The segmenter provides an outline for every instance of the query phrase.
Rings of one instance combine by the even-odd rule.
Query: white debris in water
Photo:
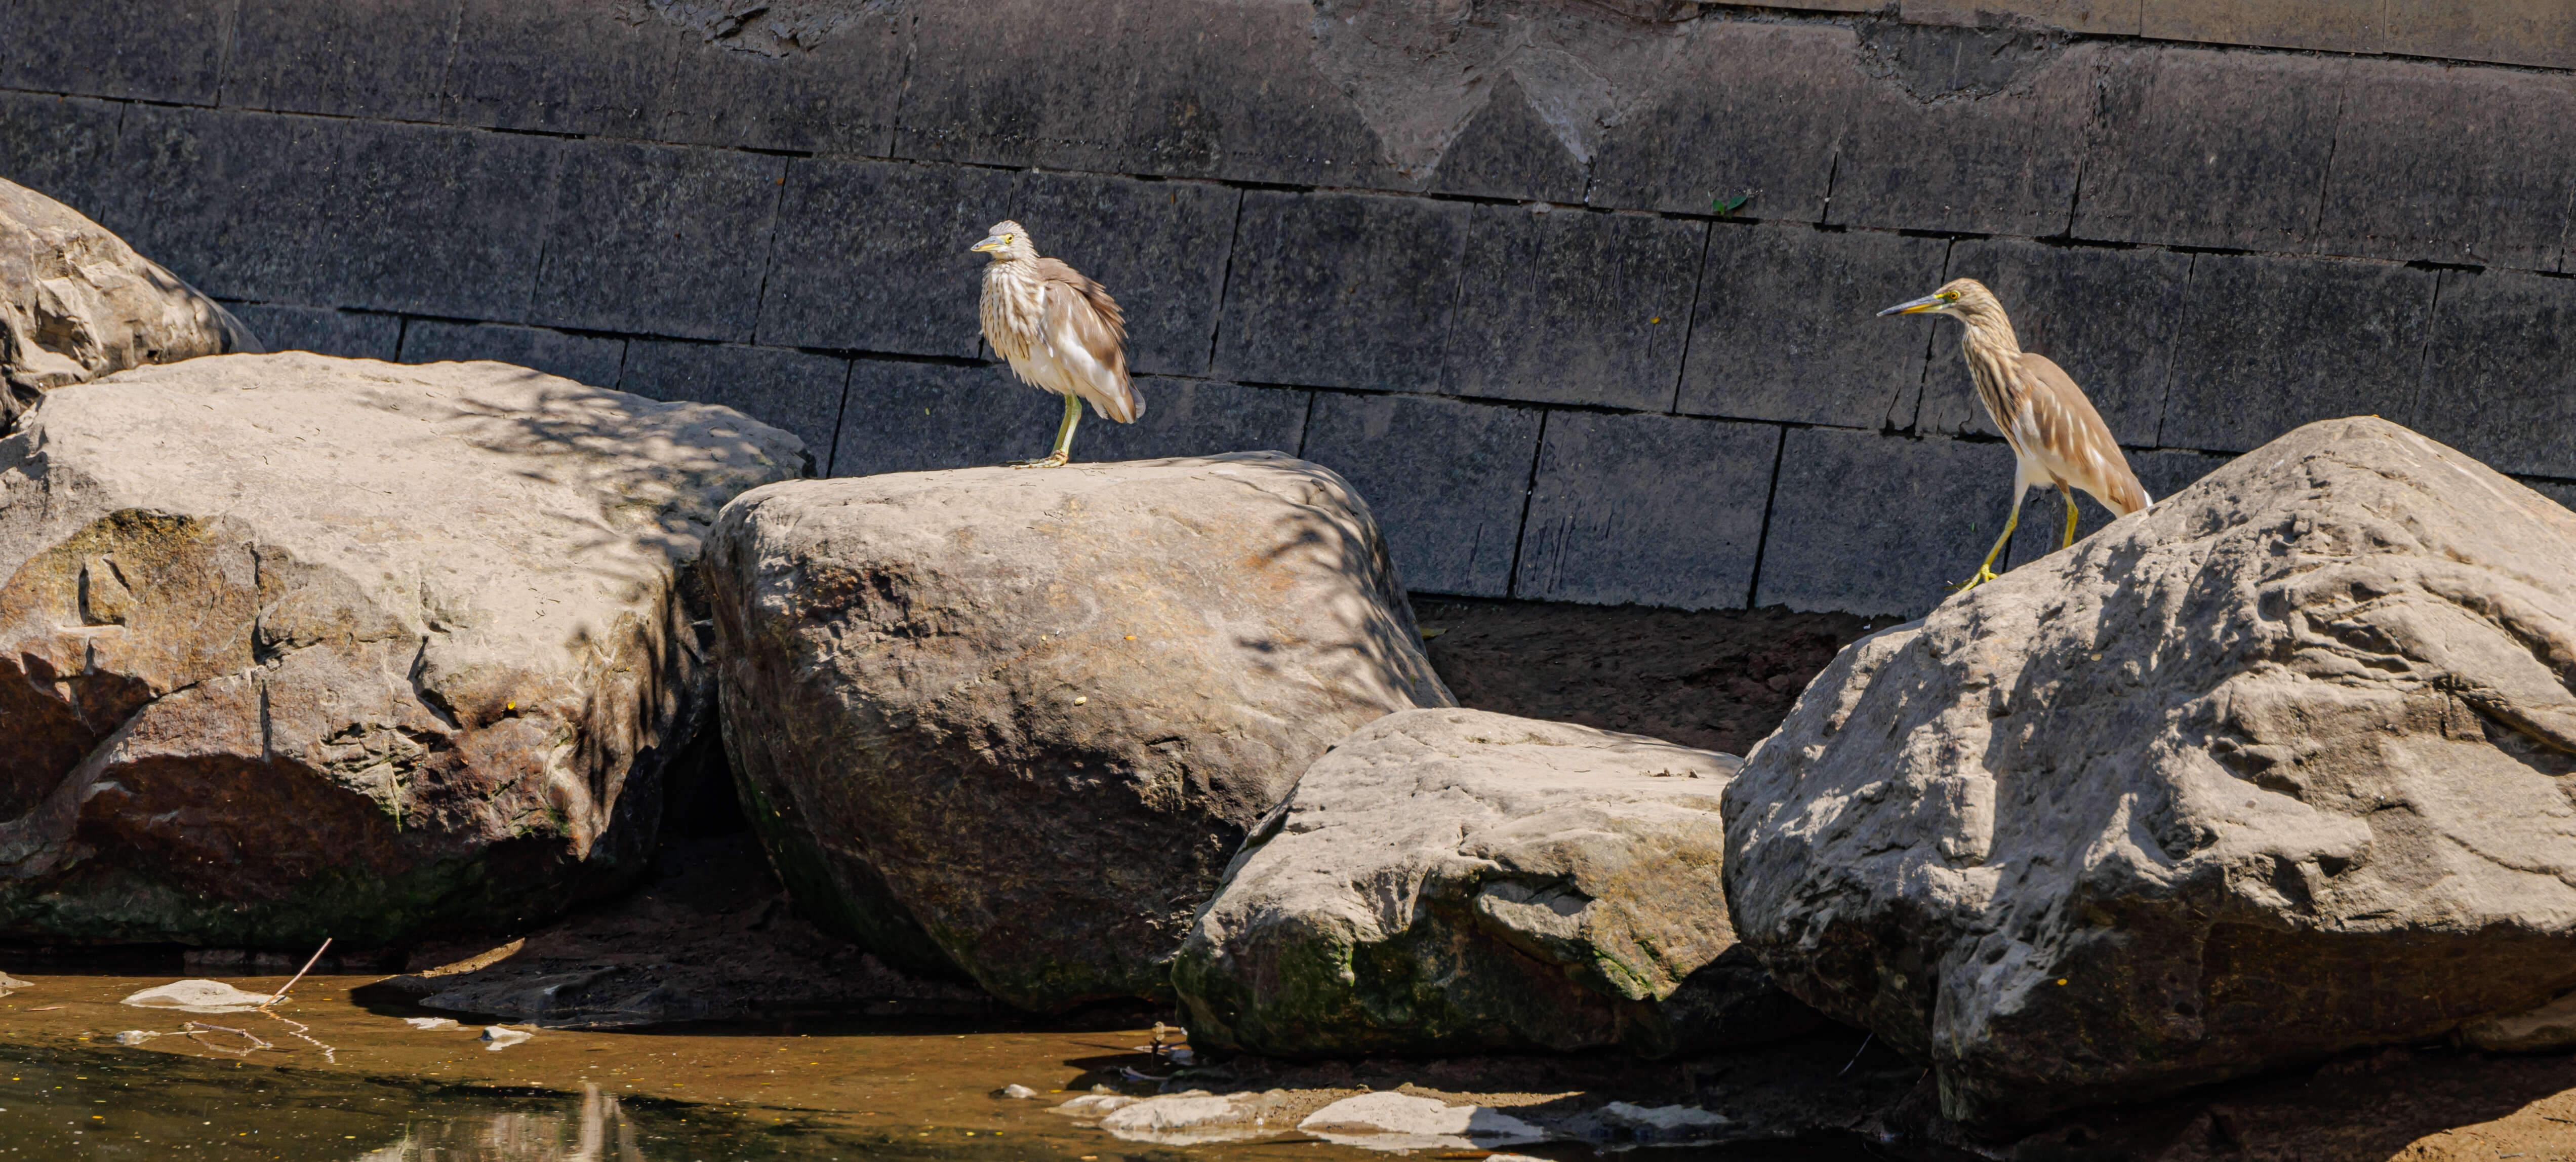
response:
[[[1601,1113],[1625,1123],[1658,1130],[1713,1129],[1731,1124],[1728,1118],[1702,1109],[1678,1105],[1648,1108],[1621,1101],[1614,1101],[1603,1107]]]
[[[1374,1092],[1337,1101],[1305,1117],[1296,1128],[1333,1143],[1387,1151],[1427,1149],[1466,1150],[1547,1140],[1546,1130],[1496,1109],[1473,1105],[1453,1106],[1431,1097],[1393,1092]]]
[[[1000,1092],[1001,1097],[1011,1099],[1034,1099],[1039,1096],[1037,1092],[1029,1087],[1015,1083],[1005,1086]]]
[[[143,990],[123,998],[122,1003],[130,1006],[172,1009],[198,1014],[217,1014],[249,1011],[272,1000],[269,994],[250,993],[217,981],[191,978]]]
[[[490,1026],[485,1028],[480,1039],[488,1043],[487,1051],[498,1051],[511,1045],[531,1040],[534,1034],[526,1031],[499,1026]]]
[[[416,1030],[427,1031],[460,1028],[459,1022],[451,1018],[437,1017],[413,1017],[404,1019],[405,1023]]]
[[[1140,1099],[1112,1093],[1107,1094],[1093,1093],[1076,1097],[1049,1111],[1070,1116],[1099,1116],[1115,1111],[1129,1105],[1136,1104]]]

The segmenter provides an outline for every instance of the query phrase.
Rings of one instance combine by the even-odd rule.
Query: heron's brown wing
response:
[[[1099,370],[1082,394],[1101,407],[1104,414],[1121,422],[1132,422],[1143,413],[1143,405],[1133,391],[1125,361],[1123,315],[1106,290],[1058,260],[1041,258],[1036,263],[1041,279],[1046,334],[1069,336]]]
[[[1042,257],[1035,261],[1035,269],[1050,295],[1064,288],[1079,296],[1104,327],[1111,340],[1122,345],[1126,337],[1122,310],[1103,287],[1060,260]]]
[[[2071,484],[2083,488],[2122,516],[2146,507],[2150,501],[2109,429],[2083,391],[2063,369],[2043,356],[2024,352],[2017,357],[2023,381],[2021,414],[2012,418],[2015,425],[2027,428],[2018,436],[2042,455]]]

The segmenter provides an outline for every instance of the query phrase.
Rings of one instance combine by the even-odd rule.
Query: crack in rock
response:
[[[774,58],[813,50],[844,24],[860,18],[896,14],[905,8],[907,0],[715,0],[697,3],[690,0],[617,0],[616,18],[633,26],[657,20],[697,33],[704,42],[728,49]]]

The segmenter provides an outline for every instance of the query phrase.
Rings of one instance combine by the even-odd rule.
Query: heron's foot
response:
[[[1066,466],[1069,459],[1068,452],[1058,451],[1044,458],[1006,462],[1005,466],[1014,469],[1043,468],[1054,468]]]
[[[1982,566],[1974,577],[1952,586],[1954,592],[1965,593],[1986,582],[1998,579],[2001,576],[1989,567]]]

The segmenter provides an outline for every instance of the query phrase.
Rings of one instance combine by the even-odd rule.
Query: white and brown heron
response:
[[[1125,331],[1122,311],[1105,289],[1060,260],[1040,256],[1024,227],[1007,219],[992,226],[989,235],[970,249],[991,254],[979,303],[983,336],[1024,383],[1064,396],[1065,410],[1051,454],[1041,459],[1010,462],[1013,468],[1063,467],[1085,400],[1103,417],[1132,424],[1145,410],[1130,381],[1124,349]]]
[[[2005,310],[1987,287],[1972,279],[1953,280],[1932,294],[1887,308],[1879,315],[1938,314],[1956,318],[1964,325],[1962,353],[1980,400],[2016,455],[2016,474],[2012,503],[2003,531],[1974,576],[1958,587],[1962,592],[1998,576],[1991,567],[2014,532],[2026,490],[2035,484],[2053,485],[2064,499],[2066,518],[2062,548],[2073,544],[2078,515],[2073,489],[2081,488],[2118,516],[2140,511],[2153,502],[2127,464],[2124,453],[2086,395],[2063,369],[2042,355],[2022,351]]]

